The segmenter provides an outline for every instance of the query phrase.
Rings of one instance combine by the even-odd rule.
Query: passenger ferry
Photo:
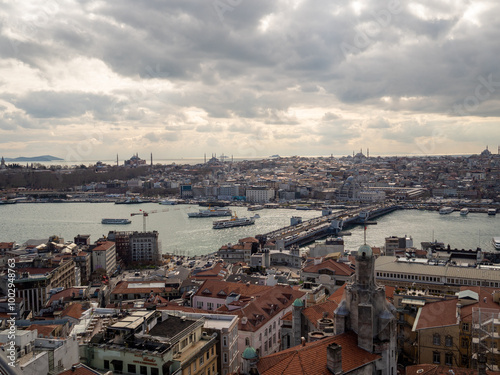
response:
[[[492,240],[493,246],[496,248],[494,249],[500,250],[500,237],[493,237]]]
[[[131,220],[127,219],[111,219],[107,218],[109,219],[102,219],[101,223],[104,224],[130,224],[131,222]]]
[[[188,213],[188,217],[191,218],[215,217],[229,216],[233,215],[230,209],[217,207],[217,208],[204,209],[200,209],[199,212]]]
[[[241,226],[253,225],[255,222],[255,218],[258,218],[259,216],[255,216],[248,218],[239,218],[235,215],[234,214],[231,218],[231,219],[215,221],[213,223],[213,229],[220,229],[236,227]]]
[[[464,216],[468,215],[469,211],[469,209],[465,207],[466,208],[462,208],[460,211],[460,215],[462,216]]]
[[[488,215],[492,216],[496,215],[496,211],[498,211],[494,208],[491,208],[487,210]]]
[[[454,210],[454,208],[452,207],[442,207],[439,209],[439,213],[442,214],[449,214],[453,212]]]

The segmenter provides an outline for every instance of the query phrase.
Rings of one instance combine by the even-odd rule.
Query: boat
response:
[[[464,216],[468,215],[469,211],[469,209],[467,208],[462,208],[460,211],[460,215],[463,216]]]
[[[104,218],[106,219],[102,219],[101,223],[104,224],[130,224],[131,222],[131,220],[127,219],[114,219]]]
[[[149,200],[144,200],[140,198],[132,197],[133,198],[128,198],[124,200],[116,201],[115,204],[134,204],[149,203],[153,201]]]
[[[264,206],[262,205],[253,205],[248,207],[248,211],[255,211],[264,209]]]
[[[177,200],[165,199],[161,201],[160,200],[159,204],[164,205],[174,205],[178,204],[178,201]]]
[[[492,216],[496,215],[496,210],[495,208],[491,208],[487,210],[488,215]]]
[[[215,217],[229,216],[233,215],[230,209],[217,207],[216,208],[202,209],[199,210],[199,212],[188,213],[188,217],[191,218]]]
[[[439,213],[442,214],[449,214],[453,212],[454,210],[454,208],[452,207],[442,207],[439,209]]]
[[[255,223],[255,219],[259,216],[255,216],[248,218],[239,218],[235,215],[234,215],[230,218],[232,219],[214,221],[213,224],[213,229],[220,229],[236,227],[241,226],[253,225]]]
[[[493,237],[492,240],[493,246],[496,248],[494,249],[500,250],[500,237]]]

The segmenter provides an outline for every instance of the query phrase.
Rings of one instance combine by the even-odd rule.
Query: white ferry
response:
[[[494,249],[500,250],[500,237],[493,237],[492,240],[493,246],[496,248]]]
[[[454,210],[454,208],[452,207],[442,207],[439,209],[439,213],[442,214],[449,214],[453,212]]]
[[[102,219],[101,223],[104,224],[130,224],[131,222],[131,220],[127,219]]]
[[[231,216],[232,214],[231,210],[226,208],[212,208],[208,209],[200,209],[199,212],[189,213],[188,212],[188,217],[191,218],[216,217]]]
[[[492,216],[496,215],[496,211],[498,211],[494,208],[491,208],[487,210],[488,215]]]
[[[259,217],[257,216],[256,216],[248,218],[239,218],[235,215],[233,215],[231,219],[215,221],[213,223],[213,229],[221,229],[242,226],[253,225],[255,222],[255,218]]]
[[[160,205],[174,205],[178,204],[178,201],[177,200],[169,199],[164,199],[159,202]]]
[[[462,216],[464,216],[468,215],[469,211],[469,209],[465,207],[466,208],[462,208],[460,211],[460,215]]]

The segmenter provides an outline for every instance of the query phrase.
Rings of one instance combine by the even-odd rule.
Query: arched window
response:
[[[245,344],[246,346],[250,346],[250,340],[247,336],[247,338],[245,338]]]
[[[452,347],[453,343],[453,339],[452,336],[448,335],[445,338],[445,346],[450,347]]]
[[[436,334],[433,335],[433,344],[438,346],[441,345],[440,335],[436,333]]]

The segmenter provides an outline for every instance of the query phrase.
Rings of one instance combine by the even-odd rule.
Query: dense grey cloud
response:
[[[113,141],[106,150],[94,152],[116,152],[120,144],[139,142],[143,151],[168,146],[169,158],[196,156],[215,147],[228,148],[218,151],[234,155],[265,152],[272,147],[281,155],[347,153],[361,144],[370,148],[372,154],[413,150],[418,153],[433,152],[423,144],[444,140],[445,152],[476,152],[489,140],[498,138],[500,130],[491,125],[500,115],[500,68],[496,61],[500,51],[500,25],[496,20],[500,5],[494,1],[465,1],[457,3],[442,0],[411,3],[398,0],[382,1],[334,2],[323,0],[212,0],[126,1],[112,2],[50,0],[39,5],[0,1],[0,149],[22,151],[19,145],[13,146],[7,133],[19,128],[40,129],[39,137],[44,138],[43,129],[63,130],[66,136],[76,136],[90,125],[106,134],[113,133]],[[463,149],[469,133],[469,149]]]

